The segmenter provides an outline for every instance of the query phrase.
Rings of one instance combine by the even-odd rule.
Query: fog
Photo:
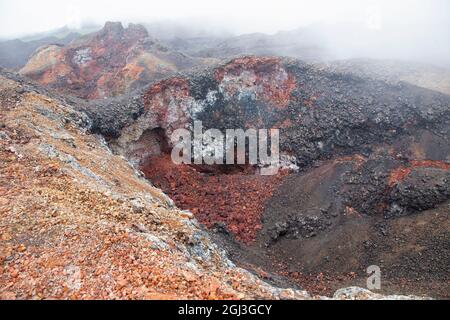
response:
[[[341,0],[337,1],[327,0],[304,1],[300,0],[230,0],[226,1],[196,0],[184,1],[180,0],[148,1],[131,0],[123,1],[99,0],[55,1],[49,0],[32,1],[20,0],[0,0],[0,38],[7,39],[46,31],[65,26],[77,29],[86,24],[102,24],[107,21],[158,23],[172,23],[185,29],[211,35],[236,35],[257,32],[274,34],[280,31],[301,28],[312,30],[317,42],[331,51],[336,58],[366,57],[424,61],[450,67],[450,0]]]

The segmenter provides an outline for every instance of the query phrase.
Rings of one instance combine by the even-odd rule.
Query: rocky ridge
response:
[[[118,95],[130,90],[135,89],[152,80],[161,78],[179,70],[187,69],[196,65],[209,64],[209,59],[193,58],[182,53],[170,50],[156,40],[149,37],[146,29],[142,25],[131,24],[125,29],[120,22],[107,22],[100,31],[80,37],[67,45],[50,45],[41,47],[30,59],[26,65],[21,69],[20,73],[46,86],[64,93],[87,99],[104,98]]]

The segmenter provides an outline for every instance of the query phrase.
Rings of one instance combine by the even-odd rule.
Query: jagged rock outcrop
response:
[[[160,78],[177,71],[208,63],[208,59],[192,58],[182,53],[171,51],[156,40],[150,38],[145,28],[140,25],[131,24],[125,29],[120,22],[107,22],[103,29],[95,33],[84,36],[65,46],[59,45],[50,45],[40,48],[19,72],[44,85],[75,96],[88,99],[111,97],[139,87],[152,80]]]
[[[307,167],[317,160],[346,155],[356,151],[369,150],[377,143],[391,142],[397,137],[410,134],[418,127],[434,126],[437,134],[446,136],[449,132],[446,124],[449,119],[449,96],[403,83],[392,85],[383,82],[337,72],[333,72],[294,60],[270,57],[242,57],[206,70],[178,75],[150,85],[141,92],[117,100],[105,101],[100,110],[95,110],[96,101],[91,106],[93,119],[98,118],[99,131],[107,131],[108,136],[117,137],[125,134],[121,130],[129,124],[136,128],[135,120],[148,128],[159,127],[170,132],[175,128],[186,127],[192,124],[193,120],[201,120],[206,128],[283,128],[281,149],[296,156],[299,165]],[[102,123],[109,123],[112,117],[120,119],[107,128]],[[136,102],[132,107],[128,103],[132,100]]]

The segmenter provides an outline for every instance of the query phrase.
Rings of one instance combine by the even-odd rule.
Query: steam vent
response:
[[[268,36],[257,34],[238,37],[188,36],[188,30],[171,38],[176,29],[108,21],[103,27],[72,35],[70,41],[42,40],[22,65],[11,60],[0,72],[0,299],[209,299],[213,300],[242,299],[297,300],[322,299],[449,299],[450,148],[450,70],[421,64],[371,59],[333,59],[324,47],[308,45],[293,48],[285,46],[285,33]],[[232,158],[216,157],[216,163],[174,161],[177,134],[184,131],[195,140],[194,129],[199,125],[205,148],[207,132],[223,133],[223,140],[217,139],[208,147],[221,146]],[[255,131],[257,143],[266,131],[271,155],[279,154],[272,174],[263,174],[269,165],[262,160],[260,144],[253,159],[251,137],[243,138],[243,162],[237,162],[239,141],[225,142],[229,129],[249,134]],[[368,268],[381,271],[381,287],[368,287]],[[194,145],[177,155],[194,161]],[[0,41],[0,63],[6,58]],[[287,51],[277,55],[280,46]]]

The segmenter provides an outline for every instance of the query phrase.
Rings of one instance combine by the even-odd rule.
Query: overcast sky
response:
[[[228,0],[224,1],[208,0],[127,0],[117,1],[107,0],[0,0],[0,38],[10,38],[42,32],[65,26],[76,28],[84,24],[102,24],[106,21],[139,22],[175,22],[184,29],[223,32],[238,34],[257,32],[272,33],[312,25],[316,31],[315,38],[319,45],[326,48],[337,59],[364,57],[420,61],[450,67],[450,0],[270,0]]]
[[[318,0],[311,1],[293,0],[228,0],[224,1],[206,0],[124,0],[120,1],[104,0],[38,0],[0,0],[0,37],[10,37],[44,31],[67,25],[75,27],[85,22],[103,23],[108,20],[137,21],[145,22],[170,19],[177,21],[194,21],[207,24],[213,27],[220,27],[240,33],[259,32],[273,33],[279,30],[286,30],[318,22],[332,23],[339,22],[360,22],[371,28],[384,28],[386,23],[421,25],[428,23],[434,24],[448,21],[450,6],[448,0]]]

